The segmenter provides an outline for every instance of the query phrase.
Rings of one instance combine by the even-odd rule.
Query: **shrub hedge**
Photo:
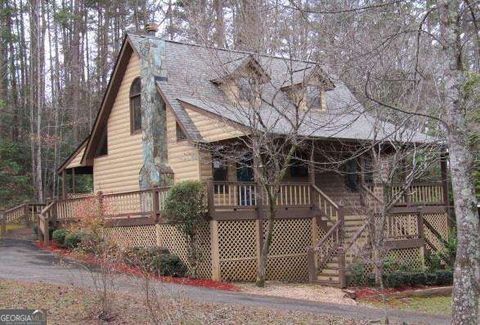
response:
[[[187,268],[178,256],[171,254],[167,249],[159,247],[152,247],[148,248],[140,247],[127,248],[123,253],[124,262],[128,265],[138,267],[145,271],[159,275],[184,277],[187,272]]]
[[[406,286],[416,286],[425,285],[432,286],[453,285],[453,272],[450,270],[438,270],[433,272],[410,272],[396,271],[383,275],[384,287],[395,288]],[[369,273],[366,278],[366,285],[371,286],[375,286],[375,277],[373,273]],[[357,282],[355,276],[350,275],[346,282],[352,285],[360,285],[365,284]]]
[[[69,234],[68,230],[64,229],[55,229],[52,234],[52,238],[59,246],[64,247],[65,247],[65,239],[68,234]]]

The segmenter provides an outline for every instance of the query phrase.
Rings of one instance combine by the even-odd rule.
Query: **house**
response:
[[[362,172],[370,162],[368,154],[360,155],[358,159],[349,158],[359,145],[379,139],[409,143],[423,143],[431,140],[425,135],[385,122],[376,120],[369,115],[344,84],[315,63],[212,48],[160,39],[150,34],[143,35],[127,34],[124,40],[106,92],[90,135],[59,168],[64,184],[63,197],[52,206],[56,220],[71,219],[76,206],[81,204],[83,197],[66,191],[66,180],[70,179],[75,193],[75,175],[88,174],[93,175],[93,193],[101,192],[102,202],[113,210],[111,227],[108,232],[120,245],[160,245],[185,258],[186,243],[175,227],[164,222],[161,215],[162,201],[169,185],[184,180],[200,180],[209,185],[209,222],[202,231],[201,243],[205,255],[199,269],[200,276],[231,281],[253,281],[255,277],[265,220],[257,203],[257,188],[249,165],[218,157],[211,148],[224,148],[253,131],[249,118],[239,110],[237,103],[251,101],[252,95],[246,84],[262,85],[262,98],[255,113],[261,115],[271,133],[288,135],[291,130],[287,119],[293,103],[301,95],[299,102],[307,112],[298,133],[325,150],[309,151],[311,163],[324,162],[326,149],[337,152],[339,157],[347,157],[343,173],[317,170],[306,164],[292,164],[279,191],[278,204],[279,213],[267,267],[267,278],[291,281],[315,281],[332,285],[345,286],[345,278],[360,249],[368,244],[367,215],[384,203],[385,187],[376,183],[380,170],[375,169],[367,176]],[[441,249],[441,240],[448,235],[448,188],[445,160],[442,160],[442,176],[437,182],[426,184],[411,184],[389,214],[386,231],[391,255],[401,261],[414,261],[420,266],[424,264],[424,253]],[[391,186],[388,196],[400,191],[400,187]],[[385,157],[393,149],[385,144]],[[273,110],[271,106],[281,107],[285,111]]]

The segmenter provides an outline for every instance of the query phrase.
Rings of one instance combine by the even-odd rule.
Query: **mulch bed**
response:
[[[147,276],[152,279],[158,280],[162,282],[209,288],[209,289],[229,291],[241,291],[240,288],[230,283],[222,282],[209,279],[204,279],[185,277],[159,276],[152,274],[146,274],[139,269],[125,264],[126,263],[109,263],[108,267],[112,268],[116,272],[122,273],[133,276],[140,277]],[[43,242],[36,241],[35,245],[40,249],[54,253],[63,257],[75,260],[93,266],[98,266],[102,264],[102,261],[98,258],[92,255],[82,254],[78,254],[71,250],[60,247],[53,241],[50,241],[49,246],[45,246]]]
[[[394,288],[386,288],[382,290],[377,288],[362,287],[356,288],[349,288],[356,293],[356,299],[370,300],[374,300],[381,299],[382,294],[383,296],[395,298],[413,296],[422,296],[443,295],[447,295],[450,290],[451,292],[451,286],[439,287],[418,286],[414,287],[410,286],[404,286],[406,287]]]

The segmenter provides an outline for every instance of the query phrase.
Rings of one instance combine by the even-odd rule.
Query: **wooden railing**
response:
[[[21,205],[11,208],[7,210],[3,213],[4,217],[6,223],[11,223],[18,222],[27,214],[28,204],[21,204]]]
[[[338,214],[339,219],[330,229],[327,233],[315,246],[307,248],[307,254],[309,273],[309,278],[310,282],[316,282],[318,275],[318,271],[323,269],[335,256],[338,258],[339,280],[339,284],[341,287],[345,287],[345,251],[343,246],[344,244],[344,218],[342,208],[340,207]]]
[[[237,210],[241,209],[246,210],[256,208],[261,200],[265,206],[268,204],[265,193],[261,192],[260,186],[253,182],[210,182],[208,185],[208,196],[211,197],[209,201],[213,206],[213,210]],[[312,189],[310,183],[296,183],[291,182],[287,183],[283,183],[278,187],[278,191],[276,197],[276,205],[279,207],[310,207],[312,204]]]
[[[339,206],[335,202],[316,186],[312,185],[313,190],[315,191],[316,197],[316,203],[318,208],[322,214],[326,218],[333,223],[337,222],[339,217]]]
[[[364,204],[370,211],[371,212],[375,213],[380,211],[384,205],[383,198],[379,198],[373,191],[373,187],[365,186],[367,185],[362,184],[360,190],[361,196]]]
[[[56,201],[56,218],[59,220],[78,219],[92,207],[100,207],[104,216],[110,219],[152,217],[157,218],[163,209],[168,187],[156,187],[156,188],[145,190],[124,192],[108,194],[104,194],[100,192],[95,195],[86,196],[77,198]]]
[[[49,237],[49,232],[50,222],[56,221],[55,220],[55,209],[56,203],[57,202],[53,201],[43,208],[39,214],[38,215],[38,232],[39,240],[43,240],[43,241],[45,245],[49,245],[50,235]]]
[[[439,204],[443,203],[444,198],[443,189],[442,183],[417,183],[409,186],[405,191],[404,195],[400,195],[400,197],[397,204]],[[391,196],[393,197],[398,194],[402,192],[403,189],[401,185],[395,185],[391,187]]]
[[[386,216],[386,236],[387,240],[404,240],[420,238],[420,222],[421,222],[419,214],[407,213],[403,214],[390,214]]]

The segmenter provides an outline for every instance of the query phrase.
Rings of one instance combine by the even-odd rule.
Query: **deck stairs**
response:
[[[323,191],[333,202],[343,202],[343,207],[344,221],[342,230],[343,234],[343,248],[348,248],[345,253],[345,265],[350,264],[357,253],[367,242],[366,231],[363,231],[366,221],[366,215],[368,211],[362,201],[361,193],[350,191],[342,186],[337,186]],[[341,287],[340,272],[339,256],[333,253],[325,262],[318,266],[316,281],[314,282],[324,285]],[[334,226],[334,221],[323,214],[316,218],[319,226],[323,228],[326,233]]]

